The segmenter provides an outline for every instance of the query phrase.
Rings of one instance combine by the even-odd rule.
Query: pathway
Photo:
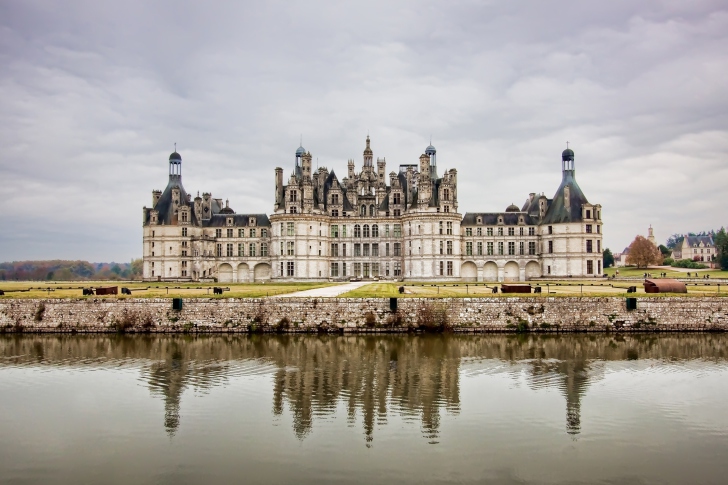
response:
[[[272,296],[271,298],[308,298],[331,297],[336,297],[340,295],[371,283],[371,281],[360,281],[356,282],[352,282],[339,285],[319,288]]]

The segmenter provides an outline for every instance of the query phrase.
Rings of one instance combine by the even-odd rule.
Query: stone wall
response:
[[[274,299],[185,299],[181,310],[172,310],[172,299],[0,299],[0,332],[114,332],[119,331],[186,332],[313,331],[366,332],[452,329],[457,332],[578,331],[728,331],[728,299],[720,297],[646,297],[637,299],[637,308],[628,311],[625,298],[614,297],[600,298],[569,298],[500,297],[495,298],[420,299],[416,298],[397,298],[397,311],[391,311],[389,298],[353,299],[326,298],[322,299],[280,298]]]

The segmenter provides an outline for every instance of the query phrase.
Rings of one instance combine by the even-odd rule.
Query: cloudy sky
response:
[[[603,204],[605,245],[618,252],[652,223],[659,241],[676,232],[697,231],[728,225],[724,201],[728,169],[728,5],[725,0],[615,1],[406,1],[330,2],[68,1],[0,0],[0,261],[51,258],[126,261],[141,255],[141,207],[151,205],[151,190],[166,187],[168,156],[176,142],[183,159],[183,182],[188,192],[209,191],[239,212],[272,212],[275,166],[291,171],[300,136],[316,162],[344,176],[348,157],[361,164],[366,133],[370,133],[375,157],[386,157],[389,172],[402,163],[415,163],[431,139],[437,148],[439,169],[458,169],[460,211],[500,211],[513,202],[521,206],[530,191],[553,195],[560,182],[560,154],[568,140],[576,155],[577,180],[591,202]]]

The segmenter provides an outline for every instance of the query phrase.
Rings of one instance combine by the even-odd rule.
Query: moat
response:
[[[724,483],[728,450],[728,385],[728,334],[453,335],[229,335],[0,335],[0,483],[496,483],[500,484],[613,483]]]

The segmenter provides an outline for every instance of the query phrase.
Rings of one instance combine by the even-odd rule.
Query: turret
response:
[[[429,157],[430,167],[430,174],[432,179],[434,180],[438,178],[437,174],[436,151],[435,147],[431,144],[425,149],[425,154]]]
[[[370,146],[370,139],[368,135],[367,136],[366,141],[366,145],[365,149],[363,153],[364,161],[364,167],[372,167],[373,165],[373,152]]]
[[[155,207],[160,198],[162,194],[162,191],[160,190],[153,190],[152,193],[153,197],[152,208]]]
[[[285,204],[283,198],[283,169],[280,167],[275,167],[275,209],[284,208]]]
[[[350,159],[347,164],[348,166],[348,173],[347,178],[352,181],[355,177],[355,165],[354,161]]]
[[[385,184],[386,164],[386,158],[379,159],[378,157],[377,161],[377,165],[378,179],[379,184]]]
[[[301,156],[301,160],[302,178],[309,180],[311,179],[312,156],[310,152],[307,152]]]

